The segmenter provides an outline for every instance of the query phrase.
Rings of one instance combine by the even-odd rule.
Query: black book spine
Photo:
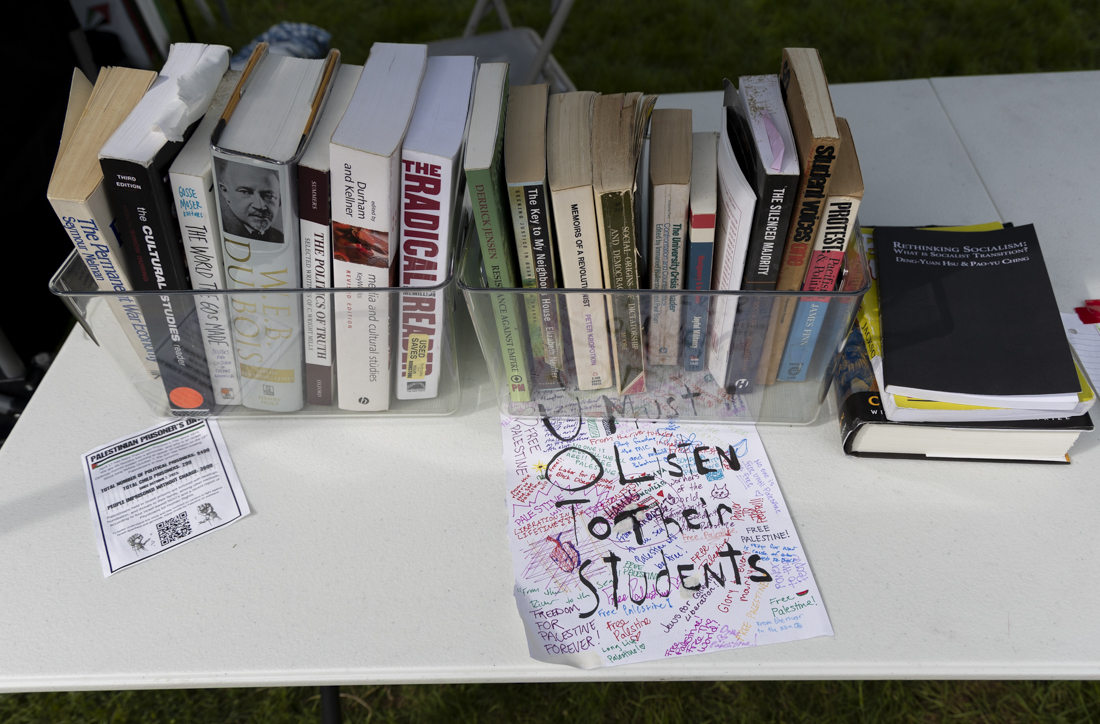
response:
[[[553,244],[545,184],[524,185],[524,201],[534,263],[535,277],[540,290],[554,289],[558,287],[553,254]],[[542,331],[548,387],[563,387],[564,353],[557,294],[540,292],[539,297],[539,315]]]
[[[160,291],[189,290],[190,286],[179,227],[174,216],[168,181],[168,167],[183,143],[168,143],[148,168],[126,161],[102,158],[101,163],[108,196],[114,208],[117,231],[134,288],[140,291]],[[173,411],[182,414],[206,413],[214,409],[215,401],[201,331],[193,298],[187,295],[162,294],[158,296],[138,296],[139,302],[146,319],[164,386]]]
[[[755,290],[775,290],[786,238],[793,212],[798,181],[797,176],[770,175],[762,174],[763,184],[758,187],[758,198],[746,261],[743,288]]]
[[[798,181],[798,177],[789,175],[769,175],[764,168],[749,123],[737,107],[727,111],[728,130],[735,156],[741,169],[758,195],[746,258],[742,289],[775,290],[783,250],[793,211]]]

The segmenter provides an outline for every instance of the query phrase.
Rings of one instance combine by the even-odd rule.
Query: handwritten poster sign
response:
[[[591,668],[831,635],[833,631],[806,557],[754,426],[690,424],[579,418],[534,420],[501,416],[507,474],[510,540],[516,579],[515,594],[532,656],[538,660]]]

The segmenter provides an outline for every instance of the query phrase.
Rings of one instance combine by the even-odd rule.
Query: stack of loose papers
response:
[[[501,417],[507,475],[510,540],[515,574],[515,595],[532,656],[538,660],[591,668],[831,635],[832,629],[809,564],[754,426],[621,421],[582,418],[537,420]]]

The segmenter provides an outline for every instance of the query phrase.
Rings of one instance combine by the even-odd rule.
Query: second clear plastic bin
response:
[[[666,419],[792,424],[810,424],[816,419],[830,385],[836,354],[846,337],[871,278],[863,238],[857,231],[846,254],[840,291],[824,293],[739,291],[672,292],[551,289],[548,293],[529,289],[488,289],[476,236],[470,233],[459,255],[457,277],[469,308],[502,413],[519,417],[613,417],[619,419]],[[569,309],[594,304],[608,310],[609,325],[597,331],[613,347],[614,310],[637,309],[641,319],[642,354],[646,356],[643,391],[620,395],[614,383],[595,389],[578,389]],[[697,371],[686,371],[683,358],[685,310],[706,308],[708,325],[699,335],[721,334],[742,360],[729,359],[726,365],[738,364],[734,374],[716,378],[721,369],[709,355]],[[542,326],[527,322],[527,304],[554,311],[565,357],[560,383],[537,373],[539,362],[532,354],[532,345],[544,345]],[[531,373],[526,380],[511,379],[497,318],[500,309],[520,310],[506,328],[514,332]],[[675,319],[675,329],[680,329],[680,355],[663,348],[665,358],[676,357],[676,364],[653,364],[653,311]],[[792,339],[801,349],[787,353]],[[768,365],[773,347],[779,356]]]

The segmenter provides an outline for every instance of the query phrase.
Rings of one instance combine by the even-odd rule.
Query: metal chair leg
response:
[[[321,724],[342,724],[342,716],[340,702],[339,686],[320,686],[321,712]]]

